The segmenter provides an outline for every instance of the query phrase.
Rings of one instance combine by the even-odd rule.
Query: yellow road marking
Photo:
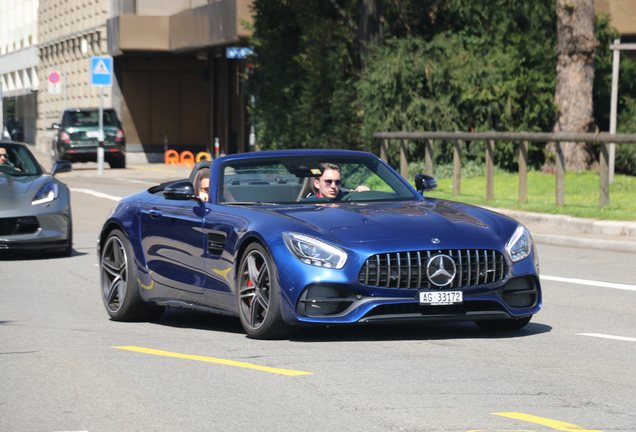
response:
[[[572,432],[600,432],[602,431],[584,429],[584,428],[573,424],[536,416],[520,413],[512,412],[507,413],[492,413],[492,414],[511,418],[525,421],[539,424],[550,427],[556,430]]]
[[[166,172],[174,173],[177,171],[167,169],[153,168],[142,166],[132,165],[128,165],[128,168],[138,169],[145,170],[151,170],[155,171]]]
[[[216,358],[194,355],[183,354],[147,348],[131,346],[115,346],[111,347],[114,348],[143,353],[148,354],[187,359],[240,367],[289,376],[309,375],[314,373],[291,370],[281,369],[256,365],[248,363]]]

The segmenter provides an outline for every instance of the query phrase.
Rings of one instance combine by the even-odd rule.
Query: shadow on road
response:
[[[553,329],[549,325],[529,323],[524,329],[513,331],[484,331],[471,322],[457,322],[431,323],[389,324],[357,325],[338,327],[320,327],[303,329],[291,340],[297,342],[336,342],[367,341],[371,342],[384,341],[413,340],[430,340],[477,339],[501,339],[526,337],[549,332]]]
[[[446,323],[375,324],[334,326],[326,327],[300,327],[290,341],[303,343],[322,342],[365,342],[412,340],[430,340],[477,339],[499,339],[527,337],[550,332],[552,327],[544,324],[536,323],[531,323],[521,330],[511,331],[484,331],[471,322],[450,322]],[[195,329],[246,335],[238,318],[202,312],[176,309],[169,309],[153,324],[186,329]]]
[[[70,257],[66,257],[57,252],[37,250],[0,250],[0,261],[29,261],[40,260],[57,259],[78,257],[86,255],[88,254],[74,249]]]

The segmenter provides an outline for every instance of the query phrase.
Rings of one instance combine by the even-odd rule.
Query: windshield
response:
[[[41,170],[39,165],[31,153],[23,144],[0,143],[0,148],[4,149],[4,151],[0,150],[0,153],[6,153],[6,157],[0,159],[0,175],[22,176],[29,175],[41,175]]]
[[[421,198],[408,187],[406,182],[382,162],[371,156],[324,156],[296,156],[228,161],[222,166],[219,192],[220,202],[231,204],[286,204],[297,202],[318,204],[328,202],[417,200]],[[332,187],[327,192],[320,188],[321,181]]]

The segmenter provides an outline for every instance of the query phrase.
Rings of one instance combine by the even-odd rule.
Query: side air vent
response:
[[[211,255],[215,255],[219,256],[222,254],[226,240],[225,234],[217,233],[208,233],[208,253]]]

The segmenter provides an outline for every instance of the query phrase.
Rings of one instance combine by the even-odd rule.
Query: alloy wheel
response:
[[[101,276],[102,292],[104,303],[109,312],[116,314],[121,308],[126,296],[128,272],[126,251],[122,242],[118,237],[113,235],[109,237],[102,253],[101,266]]]
[[[248,326],[253,329],[259,328],[266,319],[270,303],[270,274],[266,259],[258,250],[252,250],[243,262],[243,266],[241,270],[241,276],[239,292],[241,313]]]

